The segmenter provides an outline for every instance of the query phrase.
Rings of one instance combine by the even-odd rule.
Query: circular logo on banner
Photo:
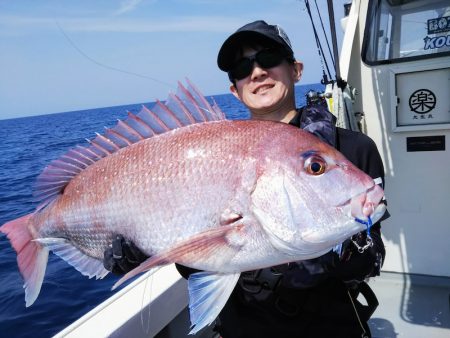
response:
[[[429,112],[435,108],[436,104],[436,98],[435,94],[431,91],[427,89],[420,89],[411,94],[409,101],[409,106],[412,111],[418,114],[425,114]]]

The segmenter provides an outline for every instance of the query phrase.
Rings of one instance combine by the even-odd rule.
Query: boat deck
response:
[[[414,337],[441,338],[450,338],[450,277],[437,277],[383,272],[381,276],[373,279],[369,283],[377,296],[380,304],[370,320],[369,325],[374,338]]]
[[[148,273],[140,277],[59,333],[54,338],[102,337],[119,338],[135,337],[180,338],[184,337],[207,338],[218,337],[212,331],[212,327],[208,327],[194,335],[189,335],[189,316],[187,308],[187,283],[178,273],[172,264],[155,272],[153,282],[149,282]],[[450,338],[450,277],[438,277],[382,272],[381,276],[370,280],[369,283],[376,294],[380,304],[369,322],[373,338],[415,338]]]
[[[370,280],[369,283],[377,296],[380,304],[369,322],[373,338],[397,338],[402,337],[415,338],[450,338],[450,278],[383,272],[381,276]],[[183,334],[188,332],[188,324],[189,320],[187,311],[183,311],[172,323],[158,334],[156,338],[181,337],[193,337]],[[197,337],[205,338],[215,336],[210,331],[206,330],[199,333]]]

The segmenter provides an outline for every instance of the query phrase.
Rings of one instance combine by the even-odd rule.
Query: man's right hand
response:
[[[114,274],[118,275],[122,275],[132,270],[138,266],[148,258],[140,249],[131,242],[126,240],[122,235],[116,235],[112,242],[112,245],[105,250],[104,253],[103,264],[106,269]]]

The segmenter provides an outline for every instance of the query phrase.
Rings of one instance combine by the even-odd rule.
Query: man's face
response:
[[[239,80],[235,80],[235,86],[230,87],[231,92],[249,108],[254,118],[264,118],[264,114],[269,114],[276,110],[295,109],[294,88],[294,84],[300,79],[302,70],[302,64],[298,62],[293,64],[284,59],[280,65],[270,68],[262,68],[255,60],[251,73],[246,77]],[[244,47],[242,57],[249,57],[254,55],[264,47]]]

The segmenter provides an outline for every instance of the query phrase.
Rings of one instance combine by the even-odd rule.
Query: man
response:
[[[372,246],[365,231],[344,242],[341,247],[316,259],[243,273],[229,300],[219,315],[216,328],[223,338],[250,337],[371,337],[367,321],[378,304],[375,296],[363,281],[368,277],[378,275],[385,253],[380,233],[380,224],[376,223],[371,229]],[[218,67],[227,73],[231,82],[230,91],[249,109],[252,119],[271,120],[292,124],[310,131],[342,152],[349,160],[376,180],[382,181],[384,175],[383,164],[374,142],[364,134],[336,128],[334,116],[320,103],[297,110],[295,104],[294,84],[301,79],[303,64],[295,60],[293,51],[287,35],[280,27],[267,24],[263,21],[256,21],[241,27],[224,42],[218,54]],[[113,249],[105,255],[105,264],[110,271],[127,272],[144,258],[134,256],[140,254],[133,245],[120,238],[113,245]],[[186,278],[195,270],[177,265],[178,270]],[[368,305],[363,307],[356,299],[360,291],[366,298]],[[111,260],[115,248],[123,259]]]

